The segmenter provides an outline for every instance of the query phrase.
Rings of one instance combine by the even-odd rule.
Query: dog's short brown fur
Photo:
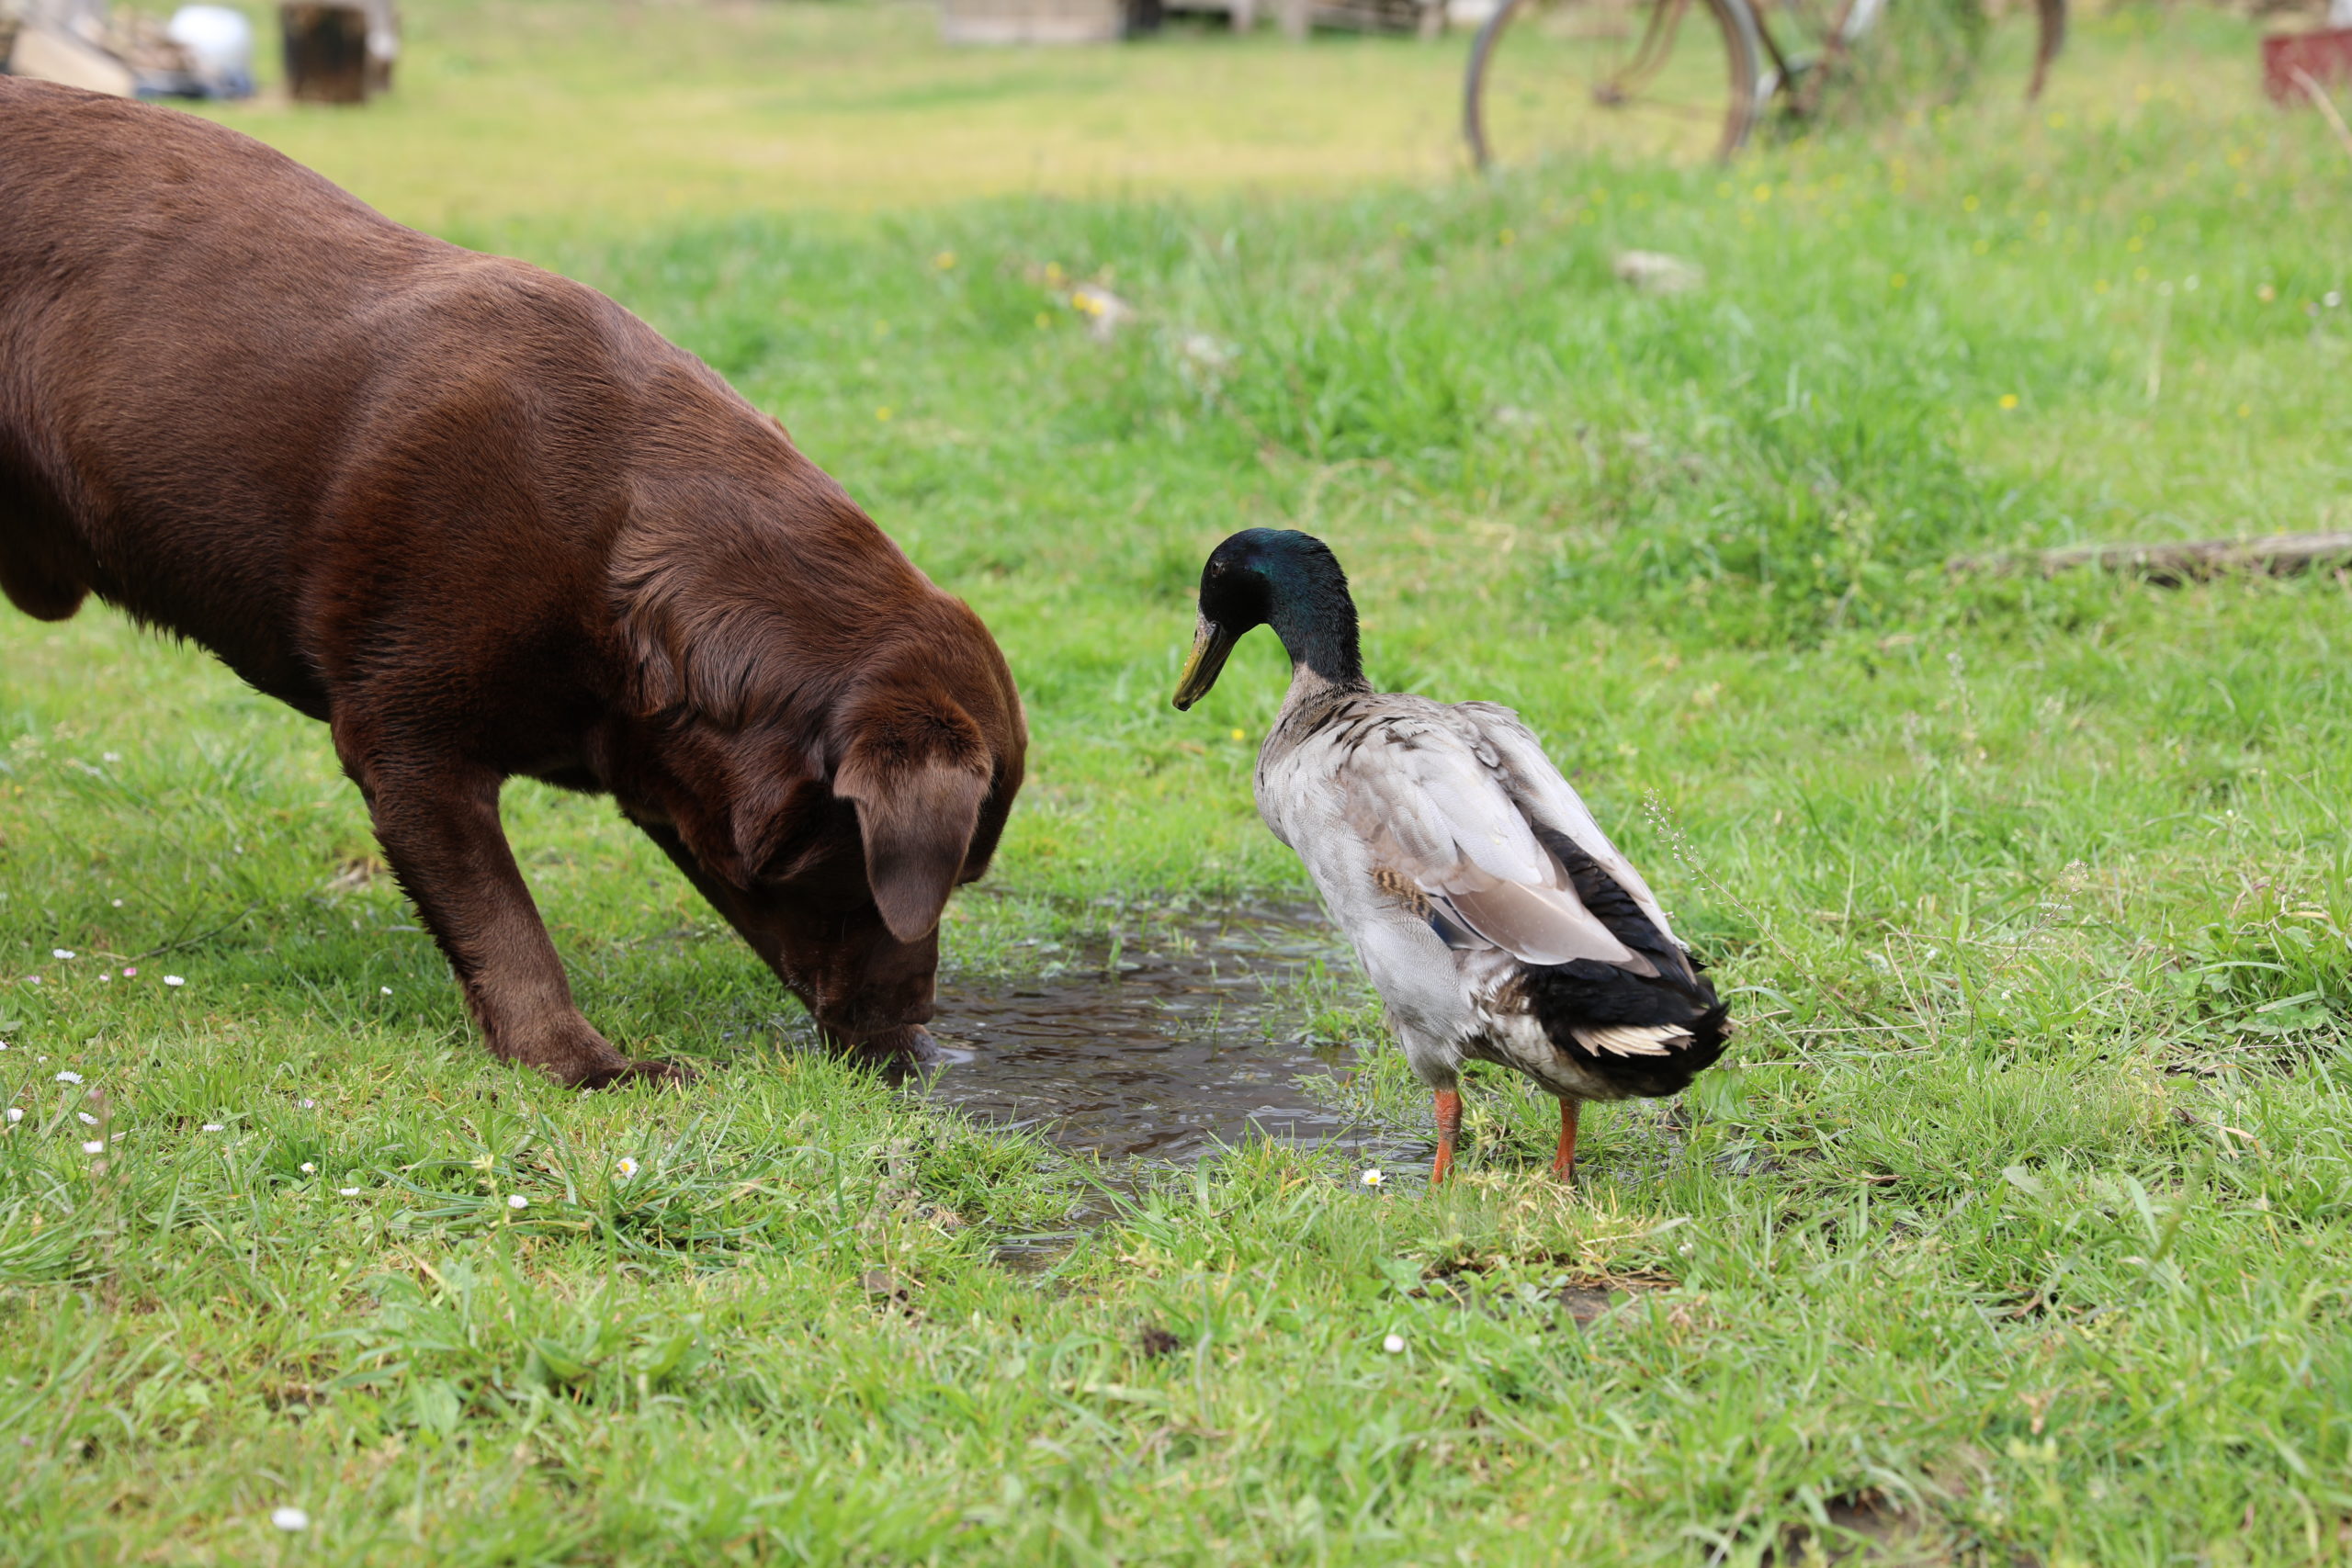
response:
[[[1022,779],[1026,736],[1012,676],[979,619],[927,581],[842,491],[713,372],[596,291],[515,262],[470,254],[399,226],[260,143],[198,118],[0,76],[0,590],[30,615],[62,619],[90,593],[206,646],[251,684],[327,723],[391,863],[447,954],[493,1051],[578,1085],[673,1070],[623,1057],[582,1017],[499,826],[500,784],[516,773],[614,796],[840,1042],[888,1052],[922,1049],[936,964],[936,922],[953,885],[982,874]]]

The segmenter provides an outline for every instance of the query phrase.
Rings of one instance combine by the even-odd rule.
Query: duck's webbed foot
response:
[[[1447,1179],[1452,1167],[1462,1120],[1462,1103],[1459,1092],[1453,1089],[1435,1091],[1434,1105],[1438,1134],[1438,1145],[1430,1179],[1432,1187],[1442,1183]]]

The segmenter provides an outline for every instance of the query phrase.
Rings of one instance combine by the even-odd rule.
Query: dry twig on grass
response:
[[[2352,562],[2352,531],[2278,536],[2254,540],[2223,539],[2175,542],[2073,546],[2024,554],[2003,554],[1962,558],[1950,563],[1954,573],[2007,573],[2030,563],[2045,575],[2082,567],[2132,572],[2154,581],[2173,583],[2245,570],[2286,575],[2329,564]]]
[[[2348,155],[2352,155],[2352,130],[2348,128],[2322,85],[2307,71],[2299,66],[2291,69],[2292,78],[2324,118]]]

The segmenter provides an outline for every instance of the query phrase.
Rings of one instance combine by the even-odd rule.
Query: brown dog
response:
[[[390,863],[446,953],[493,1052],[581,1086],[675,1070],[623,1057],[582,1017],[499,826],[499,791],[512,774],[613,795],[806,1004],[831,1039],[887,1053],[925,1050],[944,901],[986,868],[1022,778],[1026,736],[1012,678],[979,619],[927,581],[842,491],[713,372],[599,293],[516,262],[474,254],[401,227],[262,144],[198,118],[0,76],[0,591],[32,616],[63,619],[90,593],[205,645],[252,685],[326,723]]]

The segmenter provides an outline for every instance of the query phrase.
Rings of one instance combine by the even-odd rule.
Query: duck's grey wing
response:
[[[1677,947],[1681,947],[1654,894],[1641,874],[1603,832],[1584,802],[1543,750],[1541,743],[1513,710],[1494,703],[1472,702],[1454,705],[1497,758],[1505,789],[1528,818],[1566,836],[1629,895],[1645,916]]]
[[[1654,974],[1652,962],[1627,947],[1583,904],[1556,858],[1544,847],[1502,779],[1499,758],[1471,728],[1440,708],[1427,714],[1403,712],[1361,727],[1329,781],[1336,795],[1334,815],[1371,849],[1377,867],[1404,880],[1459,931],[1532,964],[1555,964],[1588,957]]]

